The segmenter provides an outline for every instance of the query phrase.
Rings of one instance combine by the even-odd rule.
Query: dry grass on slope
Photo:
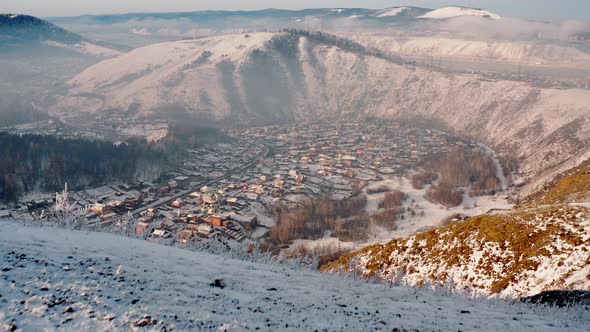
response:
[[[590,200],[590,159],[583,163],[564,173],[558,176],[552,181],[544,186],[544,188],[538,192],[531,195],[523,200],[522,205],[531,205],[533,204],[540,205],[559,204],[571,202],[578,202]]]
[[[395,239],[384,245],[377,244],[343,256],[338,260],[322,267],[322,271],[360,270],[365,277],[379,277],[386,280],[397,280],[403,276],[403,281],[411,285],[422,285],[426,283],[452,284],[459,289],[469,289],[488,294],[495,294],[501,292],[523,294],[533,293],[538,289],[567,288],[580,281],[580,273],[585,274],[582,283],[590,286],[590,232],[589,211],[582,207],[556,206],[547,208],[524,210],[504,215],[484,215],[475,217],[403,239]]]

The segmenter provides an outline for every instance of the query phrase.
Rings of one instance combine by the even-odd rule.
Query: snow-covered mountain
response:
[[[29,41],[44,41],[51,40],[56,42],[72,44],[82,42],[83,38],[79,35],[68,31],[48,22],[32,16],[16,14],[0,14],[0,36],[4,42],[12,40]]]
[[[547,290],[564,289],[590,290],[590,214],[586,208],[579,206],[555,206],[523,210],[504,215],[484,215],[402,239],[395,239],[384,245],[377,244],[347,255],[336,262],[324,267],[326,271],[337,271],[341,269],[358,269],[367,277],[375,276],[388,280],[402,280],[410,285],[421,285],[425,283],[437,283],[446,284],[458,289],[467,289],[487,295],[514,296],[530,296]]]
[[[482,17],[497,20],[501,19],[500,15],[481,9],[456,6],[450,6],[433,10],[419,17],[421,18],[436,19],[445,19],[466,16],[471,16]]]
[[[308,18],[322,19],[327,22],[334,19],[354,17],[367,19],[399,17],[414,18],[425,14],[433,10],[419,7],[405,6],[380,9],[350,8],[324,8],[295,10],[269,9],[250,11],[217,11],[213,10],[207,11],[164,13],[137,13],[106,15],[89,15],[74,17],[55,17],[47,18],[52,22],[59,24],[120,24],[130,22],[138,22],[156,20],[189,20],[196,23],[206,24],[211,27],[217,27],[220,20],[228,20],[235,21],[241,19],[245,19],[256,25],[256,20],[263,19],[274,24],[275,20],[283,20],[283,28],[287,22],[293,22],[297,19]]]
[[[396,37],[385,35],[351,35],[351,37],[369,47],[376,48],[402,56],[413,57],[419,57],[435,59],[466,61],[473,61],[500,62],[525,65],[564,66],[581,68],[590,68],[590,54],[575,47],[556,43],[542,43],[476,39],[442,36],[414,37],[410,38]]]
[[[437,9],[432,9],[410,6],[399,6],[381,9],[351,8],[325,8],[294,10],[270,9],[248,11],[218,11],[214,10],[189,12],[155,13],[137,13],[106,15],[89,15],[74,17],[54,17],[48,18],[52,23],[68,25],[75,24],[122,24],[132,22],[147,22],[157,20],[187,20],[199,24],[203,24],[211,28],[218,28],[222,20],[238,21],[247,25],[250,21],[250,27],[257,24],[257,20],[264,20],[274,26],[279,20],[283,22],[282,26],[284,27],[298,19],[318,19],[326,23],[332,20],[351,17],[370,20],[379,19],[386,19],[390,21],[394,18],[402,19],[423,18],[438,18],[442,19],[463,16],[476,16],[499,19],[500,15],[481,9],[455,6],[451,6]]]
[[[77,34],[64,29],[50,22],[29,15],[11,14],[0,14],[0,46],[12,52],[16,52],[21,49],[30,50],[31,47],[41,48],[45,51],[52,49],[68,50],[87,55],[108,57],[113,56],[120,55],[121,52],[103,45],[98,45],[88,40]]]
[[[78,33],[114,43],[138,47],[160,42],[189,38],[247,32],[277,31],[284,28],[296,28],[328,31],[347,30],[359,30],[374,31],[378,29],[390,29],[394,27],[401,30],[407,29],[406,23],[412,25],[420,21],[417,17],[426,14],[430,9],[409,6],[380,9],[352,8],[316,8],[297,10],[269,9],[250,11],[207,11],[160,13],[134,13],[114,15],[89,15],[74,17],[50,17],[50,21]]]
[[[71,331],[124,331],[135,330],[158,331],[171,330],[186,331],[201,330],[234,331],[260,330],[265,331],[366,331],[381,330],[410,331],[414,330],[543,331],[587,331],[588,311],[582,308],[568,309],[535,307],[518,302],[473,299],[451,294],[448,290],[433,292],[427,289],[415,289],[370,283],[361,280],[260,262],[253,263],[221,256],[163,246],[147,241],[130,239],[115,235],[50,228],[26,227],[21,224],[0,222],[0,329],[10,331],[66,330]]]
[[[403,6],[398,7],[393,7],[379,10],[371,15],[377,18],[392,18],[409,17],[413,18],[418,17],[423,14],[429,11],[429,9],[421,8],[417,7]]]
[[[525,82],[492,79],[472,74],[453,74],[400,64],[396,58],[354,42],[324,34],[278,33],[252,33],[164,43],[137,49],[120,57],[104,61],[87,69],[71,80],[68,94],[55,105],[52,112],[71,122],[79,117],[98,116],[105,110],[125,110],[132,104],[141,106],[140,114],[159,114],[173,104],[196,116],[254,123],[271,123],[328,114],[371,115],[401,119],[428,120],[446,129],[473,137],[502,151],[510,152],[522,160],[521,170],[525,178],[536,178],[543,174],[556,174],[590,157],[590,134],[587,130],[590,95],[589,90],[541,88]]]
[[[391,8],[385,9],[377,13],[377,17],[388,17],[401,15],[409,9],[409,7],[395,7]]]

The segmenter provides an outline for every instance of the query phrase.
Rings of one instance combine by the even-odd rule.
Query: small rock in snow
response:
[[[223,289],[226,285],[224,279],[215,279],[213,283],[211,283],[211,286]]]

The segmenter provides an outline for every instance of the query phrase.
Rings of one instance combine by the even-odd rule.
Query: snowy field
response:
[[[387,178],[382,181],[372,183],[370,187],[365,188],[364,193],[369,188],[377,188],[381,186],[386,186],[393,190],[398,190],[403,192],[408,195],[408,199],[404,203],[404,207],[410,207],[416,211],[417,215],[406,219],[397,221],[398,229],[391,231],[379,228],[372,235],[376,240],[370,241],[373,243],[377,242],[382,243],[390,241],[392,238],[408,236],[430,227],[437,227],[446,218],[454,214],[463,214],[467,216],[474,216],[484,214],[493,209],[509,210],[514,206],[508,203],[504,197],[488,196],[470,197],[465,194],[463,203],[456,207],[446,207],[440,204],[432,202],[426,199],[427,186],[423,189],[414,189],[407,178],[403,177],[401,178]],[[378,203],[384,198],[385,193],[367,194],[368,200],[367,209],[369,213],[373,213],[377,211]],[[423,211],[424,215],[420,215]]]
[[[285,266],[252,263],[135,240],[104,233],[91,233],[51,228],[26,227],[15,223],[1,222],[0,230],[0,330],[15,328],[20,331],[91,331],[148,330],[152,331],[191,330],[242,331],[251,330],[274,331],[280,330],[325,331],[415,330],[422,331],[588,331],[589,312],[578,309],[553,309],[495,300],[475,300],[445,293],[376,284],[336,275],[327,275],[309,271],[295,270]],[[221,277],[225,280],[225,288],[214,287],[210,284]]]
[[[364,241],[352,242],[344,242],[328,234],[323,238],[315,240],[297,240],[289,247],[295,249],[302,246],[312,251],[317,248],[326,247],[354,250],[376,243],[387,243],[393,239],[409,236],[439,226],[444,219],[456,214],[462,214],[470,217],[488,213],[495,210],[511,210],[514,206],[508,202],[503,193],[496,196],[483,196],[471,197],[465,195],[463,203],[455,207],[448,207],[429,201],[426,197],[427,186],[423,189],[414,189],[408,179],[404,177],[395,177],[391,176],[372,183],[363,189],[363,194],[367,195],[367,213],[371,215],[379,211],[378,206],[385,196],[387,192],[371,194],[367,194],[367,189],[385,186],[392,190],[398,190],[404,192],[408,196],[403,205],[405,209],[412,208],[417,214],[413,216],[406,212],[404,220],[396,220],[397,228],[391,229],[377,225],[373,223],[369,226],[368,238]]]

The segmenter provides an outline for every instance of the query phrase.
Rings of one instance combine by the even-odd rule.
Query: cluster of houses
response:
[[[230,194],[235,186],[225,186],[220,184],[215,188],[205,186],[185,196],[179,197],[168,203],[155,208],[149,208],[140,212],[135,228],[136,234],[162,238],[175,238],[179,241],[184,243],[201,238],[207,239],[216,234],[238,242],[244,242],[257,226],[257,216],[247,209],[248,205],[242,198],[227,196],[226,189]]]
[[[325,121],[310,123],[299,123],[289,126],[276,126],[235,130],[228,133],[245,141],[261,141],[270,148],[271,154],[259,162],[257,167],[241,175],[241,180],[246,181],[259,178],[266,179],[260,185],[260,194],[277,198],[288,204],[324,193],[330,193],[334,199],[346,199],[370,182],[378,179],[387,174],[402,175],[417,164],[426,155],[448,151],[456,147],[475,143],[462,141],[454,137],[438,131],[406,127],[396,123],[384,123],[349,121]]]
[[[128,184],[112,185],[72,192],[70,198],[83,210],[88,224],[98,226],[124,225],[128,229],[147,238],[173,239],[183,243],[205,239],[218,238],[240,242],[249,242],[263,236],[272,226],[273,208],[280,204],[284,206],[296,206],[321,195],[328,194],[334,199],[345,199],[361,191],[363,187],[385,175],[402,175],[413,167],[426,155],[447,151],[458,146],[476,146],[474,142],[466,142],[438,131],[406,127],[396,123],[386,123],[341,120],[228,130],[227,134],[236,139],[230,143],[220,143],[187,150],[187,155],[182,166],[170,174],[169,179],[159,184],[134,182]],[[0,218],[20,219],[23,215],[33,219],[42,210],[52,205],[51,197],[29,202],[11,210],[0,210]]]
[[[209,180],[218,178],[250,162],[256,156],[262,153],[266,148],[257,142],[238,141],[230,143],[220,143],[203,146],[199,148],[191,148],[187,149],[182,169],[177,170],[182,174],[189,176],[198,177]]]

